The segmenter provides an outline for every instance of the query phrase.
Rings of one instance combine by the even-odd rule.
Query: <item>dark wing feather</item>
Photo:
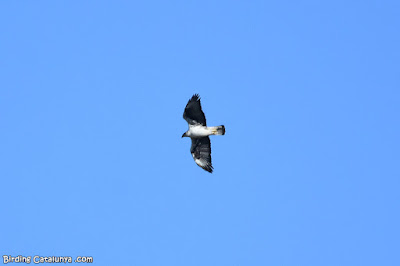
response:
[[[195,93],[192,97],[188,102],[185,109],[183,114],[183,118],[191,125],[201,124],[202,125],[206,126],[206,119],[204,114],[201,108],[200,99],[199,95]]]
[[[210,139],[209,137],[206,137],[202,138],[191,138],[192,142],[191,151],[193,158],[198,165],[205,170],[211,173],[212,173],[213,169],[211,159],[211,148]]]

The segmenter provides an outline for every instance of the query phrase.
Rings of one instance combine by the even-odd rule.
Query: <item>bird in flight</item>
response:
[[[209,135],[225,135],[225,127],[224,125],[213,127],[207,127],[206,123],[206,119],[201,107],[199,94],[194,94],[188,102],[186,106],[183,114],[183,118],[187,121],[189,128],[181,137],[190,137],[192,142],[191,146],[190,151],[196,164],[208,172],[212,173],[213,169],[211,158],[211,145]]]

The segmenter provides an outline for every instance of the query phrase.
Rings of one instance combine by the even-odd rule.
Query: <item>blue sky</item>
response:
[[[400,5],[398,1],[29,1],[5,1],[0,4],[0,140],[0,168],[1,184],[0,255],[47,256],[93,256],[96,265],[352,265],[400,265],[399,257],[400,113]],[[226,135],[211,137],[214,174],[209,174],[195,164],[189,152],[190,139],[180,139],[188,125],[181,117],[186,103],[194,93],[199,93],[209,125],[226,125]]]

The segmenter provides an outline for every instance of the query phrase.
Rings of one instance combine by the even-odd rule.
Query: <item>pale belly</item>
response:
[[[200,138],[211,135],[212,134],[211,130],[206,127],[202,126],[191,126],[189,130],[189,137],[196,138]]]

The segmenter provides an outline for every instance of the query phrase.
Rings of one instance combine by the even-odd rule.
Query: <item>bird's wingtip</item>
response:
[[[197,101],[201,99],[200,98],[199,94],[195,93],[192,97],[191,100]]]

